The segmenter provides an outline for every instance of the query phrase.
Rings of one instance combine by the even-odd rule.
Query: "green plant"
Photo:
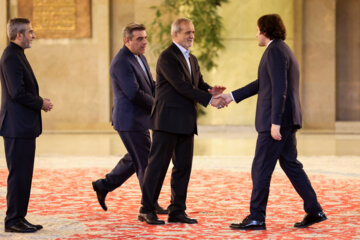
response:
[[[159,52],[166,48],[171,42],[170,30],[172,21],[178,16],[187,17],[193,21],[195,28],[195,44],[192,50],[197,57],[200,65],[208,71],[216,66],[216,59],[220,50],[225,47],[222,43],[221,32],[223,28],[222,19],[218,12],[219,7],[224,3],[228,2],[228,0],[164,0],[163,3],[158,6],[152,6],[151,8],[155,10],[155,18],[151,24],[149,35],[149,40],[155,52]]]

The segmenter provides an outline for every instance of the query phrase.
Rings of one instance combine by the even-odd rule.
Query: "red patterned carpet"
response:
[[[228,226],[233,222],[238,222],[248,214],[249,201],[251,188],[250,173],[233,170],[199,169],[193,170],[188,193],[187,212],[189,216],[198,219],[199,224],[195,225],[175,224],[166,224],[162,226],[150,226],[136,220],[139,207],[140,195],[137,179],[133,177],[120,188],[109,194],[107,198],[108,211],[104,212],[97,203],[96,196],[91,187],[91,181],[103,176],[109,169],[76,168],[66,169],[43,169],[35,169],[32,193],[29,208],[28,220],[44,225],[44,229],[34,234],[15,234],[0,232],[0,238],[5,239],[177,239],[329,239],[360,239],[360,197],[359,178],[355,177],[340,178],[322,175],[309,175],[321,203],[328,217],[327,221],[312,226],[306,229],[294,229],[293,224],[303,218],[302,202],[283,173],[277,172],[273,176],[266,221],[267,231],[243,231],[231,230]],[[5,212],[5,202],[7,170],[0,169],[0,184],[1,196],[0,200],[1,226]],[[167,206],[169,199],[169,175],[168,175],[160,197],[160,205]],[[161,219],[166,220],[166,216],[159,215]]]

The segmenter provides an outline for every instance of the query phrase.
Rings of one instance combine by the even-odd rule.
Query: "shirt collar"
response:
[[[183,47],[174,41],[172,42],[179,48],[183,55],[187,58],[189,58],[190,50],[188,50]]]
[[[10,43],[10,47],[11,46],[17,50],[18,51],[22,51],[20,52],[24,53],[24,49],[22,47],[15,43],[11,41]]]
[[[270,41],[266,47],[268,47],[271,43],[271,41],[272,43],[274,39]]]

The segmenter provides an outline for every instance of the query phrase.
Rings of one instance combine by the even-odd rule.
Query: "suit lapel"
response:
[[[259,70],[258,74],[260,74],[261,69],[266,65],[268,60],[267,61],[268,56],[267,56],[270,49],[276,45],[279,39],[274,39],[266,48],[266,49],[263,54],[261,60],[259,64]]]
[[[179,60],[180,61],[186,75],[189,81],[192,82],[190,72],[188,65],[184,56],[178,47],[173,43],[172,46],[172,48],[176,56]],[[191,66],[191,61],[190,64]]]
[[[139,56],[143,63],[145,67],[146,73],[146,75],[144,72],[144,75],[152,90],[154,87],[154,85],[150,70],[150,69],[147,62],[146,58],[142,55]]]
[[[195,61],[196,63],[195,58],[194,56],[190,54],[190,59],[189,57],[190,62],[192,75],[191,77],[193,85],[198,86],[198,82],[197,80],[199,79],[195,79],[194,75],[195,76],[194,72],[195,74]]]
[[[143,63],[148,74],[145,73],[142,68],[135,55],[124,45],[122,49],[129,57],[129,61],[136,66],[136,70],[139,72],[136,74],[140,74],[141,78],[142,79],[138,79],[138,81],[146,82],[147,85],[152,93],[154,92],[154,86],[149,69],[149,67],[145,58],[143,55],[140,55],[140,57]]]
[[[143,70],[140,64],[136,58],[134,54],[133,54],[129,51],[130,56],[131,60],[133,63],[137,68],[138,73],[140,73],[141,79],[141,80],[146,82],[146,83],[150,88],[151,90],[152,88],[150,82],[150,81]]]
[[[258,71],[258,80],[260,77],[260,73],[262,70],[262,69],[266,63],[266,61],[268,50],[268,46],[263,54],[259,64]]]

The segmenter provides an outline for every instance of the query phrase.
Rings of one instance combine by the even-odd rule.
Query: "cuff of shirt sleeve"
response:
[[[235,102],[235,100],[231,91],[230,96],[231,96],[233,101]]]

